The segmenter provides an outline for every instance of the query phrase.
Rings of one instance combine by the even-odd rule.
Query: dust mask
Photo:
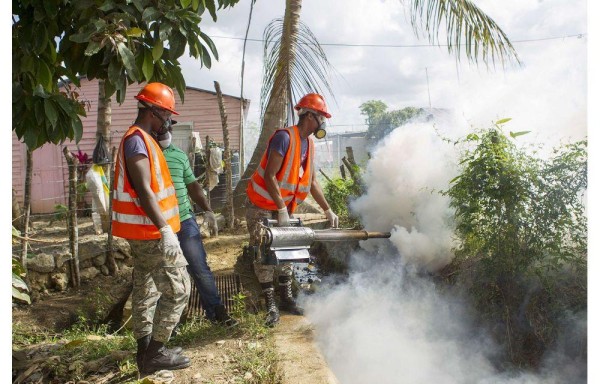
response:
[[[172,140],[172,136],[171,132],[168,131],[164,134],[160,135],[159,140],[158,140],[161,147],[164,149],[168,148],[170,145]]]

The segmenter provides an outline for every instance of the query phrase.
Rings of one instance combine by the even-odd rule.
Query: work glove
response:
[[[216,217],[212,211],[205,211],[203,217],[204,215],[204,220],[207,224],[209,229],[209,232],[211,236],[218,236],[218,226],[217,222]]]
[[[324,213],[330,224],[332,228],[337,228],[339,224],[339,219],[337,215],[329,208],[329,209],[324,212]]]
[[[290,224],[290,219],[287,207],[283,207],[285,208],[278,209],[278,226],[281,227],[288,227]]]
[[[176,261],[178,255],[183,255],[178,239],[176,235],[173,231],[169,224],[159,229],[161,235],[161,239],[159,245],[160,249],[161,249],[166,260],[172,263]]]

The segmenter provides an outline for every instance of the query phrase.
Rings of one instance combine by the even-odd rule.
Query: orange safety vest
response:
[[[137,193],[129,181],[123,150],[123,144],[128,136],[141,131],[149,156],[151,180],[150,185],[163,215],[167,222],[176,233],[180,230],[179,209],[175,191],[167,163],[159,146],[149,134],[137,126],[131,126],[124,136],[120,144],[114,178],[112,224],[112,235],[133,240],[146,240],[159,239],[161,236],[158,228],[154,225],[141,206]]]
[[[303,202],[310,191],[314,172],[314,164],[313,160],[314,152],[314,144],[310,136],[308,139],[307,159],[304,173],[300,177],[301,163],[301,139],[297,125],[283,129],[290,135],[290,144],[283,160],[282,165],[276,175],[281,195],[290,213],[294,213],[297,205]],[[252,176],[248,184],[246,192],[250,201],[258,207],[269,210],[277,210],[277,206],[267,190],[264,176],[268,158],[268,145],[267,149],[263,155],[260,164],[258,168]],[[270,143],[274,135],[269,140]]]

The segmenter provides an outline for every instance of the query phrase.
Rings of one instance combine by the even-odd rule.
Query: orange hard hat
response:
[[[179,114],[175,110],[175,103],[174,92],[170,87],[158,82],[154,82],[146,85],[135,97],[138,100],[146,102],[169,111],[177,115]]]
[[[327,118],[331,118],[331,114],[327,113],[327,107],[324,99],[321,95],[314,93],[309,93],[301,98],[300,100],[294,108],[299,111],[302,108],[306,108],[311,109],[319,113]]]

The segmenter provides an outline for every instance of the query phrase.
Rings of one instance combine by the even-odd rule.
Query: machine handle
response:
[[[268,227],[272,227],[277,225],[278,221],[274,219],[265,219],[267,218],[263,219],[263,224]],[[290,226],[293,226],[298,227],[302,226],[302,223],[300,218],[289,219]]]

